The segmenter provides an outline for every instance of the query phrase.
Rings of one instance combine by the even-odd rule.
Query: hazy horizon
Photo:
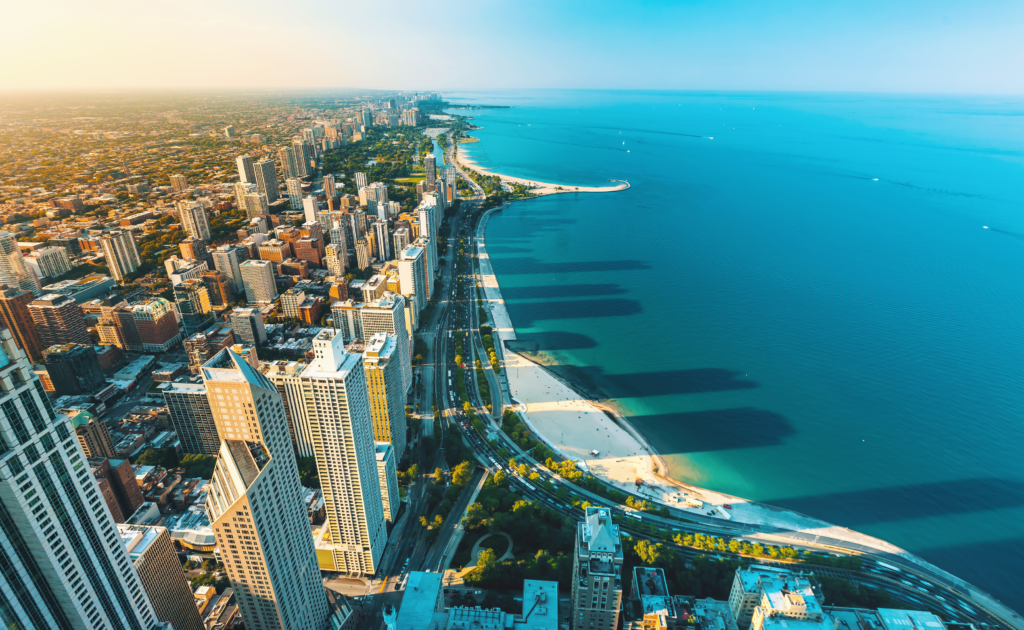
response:
[[[1024,39],[1024,4],[995,0],[970,3],[907,1],[901,3],[792,0],[765,5],[746,0],[637,3],[629,6],[609,2],[517,3],[472,3],[456,0],[426,5],[400,1],[383,10],[364,4],[347,6],[312,0],[284,5],[263,0],[204,3],[186,0],[172,7],[105,0],[87,4],[52,0],[8,8],[10,28],[0,43],[0,91],[115,91],[310,90],[357,86],[354,90],[641,89],[712,91],[848,92],[1014,95],[1024,93]]]

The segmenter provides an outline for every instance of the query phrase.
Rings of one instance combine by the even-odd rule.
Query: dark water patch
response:
[[[640,300],[614,298],[598,300],[551,300],[543,302],[536,302],[509,304],[509,312],[516,325],[528,328],[533,326],[537,321],[561,319],[586,319],[606,317],[621,317],[639,314],[643,309]]]
[[[512,351],[520,353],[536,353],[542,350],[548,351],[590,349],[597,347],[597,342],[591,337],[580,333],[565,331],[547,331],[543,332],[519,334],[517,340],[504,343]]]
[[[627,271],[651,269],[651,264],[645,261],[628,259],[618,260],[572,261],[549,263],[534,258],[520,257],[501,259],[501,274],[536,274],[590,272]]]
[[[486,248],[488,253],[492,255],[497,254],[525,254],[534,253],[535,250],[531,248],[527,248],[511,246],[497,245],[490,245],[488,244]]]
[[[507,300],[544,299],[567,297],[600,296],[620,295],[627,293],[626,289],[617,284],[610,283],[602,284],[576,284],[546,285],[502,288],[502,297]]]
[[[602,376],[621,392],[615,397],[645,397],[667,395],[704,393],[748,389],[759,387],[757,382],[739,377],[742,373],[718,368],[704,368],[700,369],[682,369],[626,374],[611,374]]]
[[[796,432],[786,416],[771,411],[750,407],[682,412],[629,417],[630,422],[664,455],[683,454],[718,451],[723,451],[781,445]]]

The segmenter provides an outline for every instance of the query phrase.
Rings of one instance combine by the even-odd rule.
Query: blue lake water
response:
[[[502,173],[568,185],[604,185],[608,179],[629,179],[631,190],[612,194],[559,196],[519,203],[491,218],[487,234],[489,251],[519,337],[575,371],[569,374],[611,396],[667,460],[675,477],[739,496],[784,506],[891,541],[984,588],[1018,610],[1024,610],[1024,287],[1024,98],[577,91],[458,93],[447,98],[464,103],[513,105],[513,109],[465,110],[482,129],[473,133],[482,141],[459,148],[483,166]]]

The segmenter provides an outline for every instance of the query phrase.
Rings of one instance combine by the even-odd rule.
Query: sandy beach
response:
[[[502,182],[522,184],[530,187],[532,195],[539,196],[566,193],[604,193],[621,191],[630,188],[629,183],[623,180],[608,180],[621,182],[617,184],[603,187],[573,186],[549,183],[504,175],[482,167],[460,151],[456,155],[456,160],[463,169],[470,169],[489,176],[497,176],[501,178]],[[459,142],[459,146],[479,141],[473,137],[472,142],[466,141]]]

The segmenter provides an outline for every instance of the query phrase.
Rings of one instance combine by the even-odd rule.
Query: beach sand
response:
[[[494,172],[480,166],[460,150],[456,156],[456,160],[463,169],[470,169],[489,176],[498,176],[504,182],[523,184],[531,187],[531,194],[538,196],[566,193],[604,193],[625,190],[630,187],[628,182],[622,181],[617,185],[601,187],[572,186],[548,183],[528,179],[509,176]],[[464,141],[458,145],[469,144]],[[621,180],[608,180],[612,182]]]

